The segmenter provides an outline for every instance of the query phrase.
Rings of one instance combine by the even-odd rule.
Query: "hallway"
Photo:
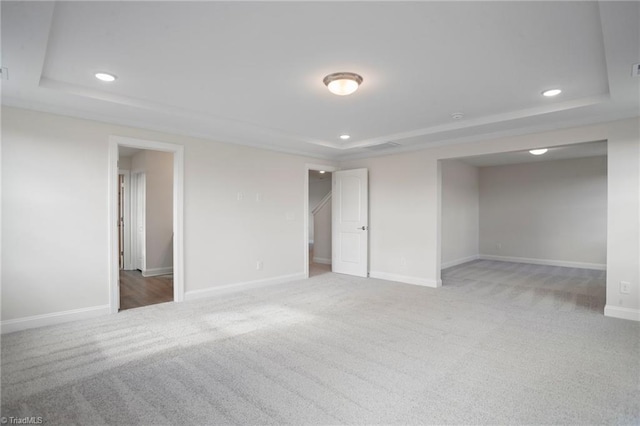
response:
[[[120,270],[120,311],[159,303],[169,302],[173,301],[173,275],[166,275],[150,277],[143,277],[140,271],[136,270],[132,271]]]

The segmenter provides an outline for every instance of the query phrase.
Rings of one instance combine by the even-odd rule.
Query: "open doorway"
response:
[[[184,297],[183,264],[183,147],[179,145],[111,136],[110,141],[110,190],[110,249],[109,253],[110,271],[110,311],[114,313],[120,310],[169,301],[182,301]]]
[[[306,170],[304,192],[304,270],[307,277],[318,275],[331,271],[332,230],[331,217],[332,206],[331,202],[332,180],[332,173],[338,169],[332,166],[306,164]]]
[[[453,286],[465,291],[478,289],[492,295],[496,301],[500,294],[518,294],[513,303],[553,307],[564,310],[587,310],[603,312],[606,300],[607,214],[607,141],[597,141],[549,148],[535,156],[527,150],[453,159],[441,160],[441,234],[440,249],[443,286]]]
[[[120,311],[173,300],[173,153],[153,150],[146,150],[122,146],[119,150],[118,193],[119,215],[118,226]]]
[[[309,170],[309,214],[308,218],[309,222],[309,275],[314,276],[331,271],[332,243],[332,205],[331,201],[332,197],[332,172],[323,170]]]

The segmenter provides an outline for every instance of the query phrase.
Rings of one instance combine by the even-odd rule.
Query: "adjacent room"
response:
[[[323,424],[554,424],[640,424],[640,2],[596,1],[550,2],[199,2],[157,1],[131,2],[1,1],[1,121],[0,418],[6,424],[94,425]]]
[[[601,313],[606,303],[607,197],[607,171],[606,142],[593,142],[545,149],[477,156],[442,161],[442,255],[443,283],[482,287],[492,293],[509,292],[512,298],[564,310],[588,309]]]
[[[169,153],[121,146],[118,150],[118,210],[119,288],[120,310],[173,301],[173,155]]]

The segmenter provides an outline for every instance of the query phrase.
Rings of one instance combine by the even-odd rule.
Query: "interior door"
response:
[[[134,268],[143,271],[145,270],[146,246],[145,219],[146,177],[144,173],[135,173],[133,181],[132,188],[135,192],[134,197],[133,210],[132,215],[135,222],[135,231],[133,235],[134,241]]]
[[[119,262],[119,269],[122,270],[124,269],[124,208],[124,175],[118,174],[118,208],[119,212],[118,217],[118,222]]]
[[[368,275],[368,169],[354,169],[334,172],[332,178],[332,268],[333,272],[365,277]]]

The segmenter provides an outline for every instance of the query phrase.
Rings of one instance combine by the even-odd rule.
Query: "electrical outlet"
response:
[[[262,270],[263,268],[263,262],[260,260],[259,259],[256,263],[256,270]]]
[[[237,195],[237,201],[242,201],[244,197],[243,193],[242,192],[238,192]]]
[[[496,246],[497,250],[500,251],[502,247],[502,244],[501,243],[497,243]]]
[[[625,294],[629,294],[630,292],[630,282],[621,281],[620,284],[620,293]]]
[[[402,266],[404,267],[407,266],[407,262],[406,258],[402,257],[400,260],[401,267]]]

